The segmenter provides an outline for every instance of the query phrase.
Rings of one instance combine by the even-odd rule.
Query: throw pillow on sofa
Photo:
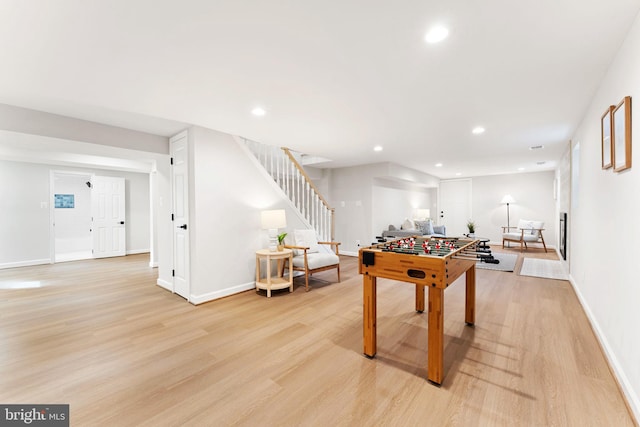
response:
[[[415,221],[415,225],[418,230],[420,230],[422,235],[431,235],[435,234],[434,232],[433,225],[431,220],[427,220],[425,221]]]
[[[403,230],[412,230],[416,229],[416,227],[413,220],[408,219],[404,219],[406,220],[402,223],[401,228]]]

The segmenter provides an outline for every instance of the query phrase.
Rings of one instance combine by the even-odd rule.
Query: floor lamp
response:
[[[505,195],[502,200],[501,202],[502,204],[506,204],[507,210],[507,233],[510,232],[510,204],[515,203],[515,199],[510,195]],[[508,241],[507,244],[509,248],[510,246],[509,242]]]

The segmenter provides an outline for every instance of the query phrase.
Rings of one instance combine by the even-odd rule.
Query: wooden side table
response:
[[[272,251],[268,249],[261,249],[256,252],[256,289],[266,289],[267,293],[267,297],[271,297],[271,290],[289,288],[289,292],[293,292],[293,266],[292,259],[293,251],[290,249],[284,249],[281,251]],[[272,277],[271,261],[276,259],[278,263],[277,268],[278,273],[282,270],[282,264],[286,258],[289,260],[289,274],[288,278],[280,277],[281,276]],[[261,260],[266,259],[266,278],[261,278]]]

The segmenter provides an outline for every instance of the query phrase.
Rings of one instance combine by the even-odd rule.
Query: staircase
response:
[[[245,138],[241,138],[245,145],[274,180],[286,195],[310,227],[315,229],[321,241],[333,241],[335,236],[334,217],[335,211],[322,196],[306,173],[301,165],[302,155],[285,148],[280,148],[259,143]]]

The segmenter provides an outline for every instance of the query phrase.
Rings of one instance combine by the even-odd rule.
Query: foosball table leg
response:
[[[425,289],[424,291],[425,285],[423,284],[415,284],[415,308],[416,312],[421,313],[423,313],[425,309]]]
[[[377,333],[376,329],[377,313],[377,282],[375,276],[363,275],[363,351],[366,356],[370,358],[375,356],[377,347],[376,338]]]
[[[428,365],[427,372],[427,379],[431,382],[440,385],[443,379],[443,364],[444,320],[444,289],[433,286],[428,288],[429,293],[428,306],[428,354],[427,361]]]

